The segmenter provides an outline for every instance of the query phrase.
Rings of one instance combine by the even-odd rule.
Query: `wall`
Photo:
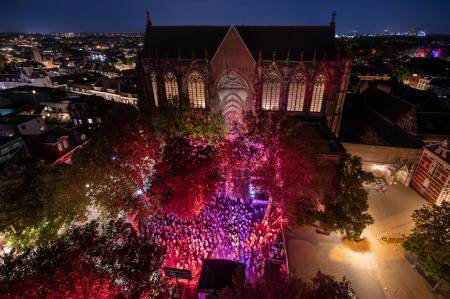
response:
[[[369,145],[349,143],[342,143],[347,152],[353,155],[360,156],[364,162],[369,163],[386,164],[390,164],[395,163],[398,159],[405,160],[414,160],[418,159],[422,151],[422,149],[394,147],[390,146],[383,146]]]
[[[359,156],[362,158],[363,166],[363,170],[374,173],[375,176],[384,177],[389,185],[398,182],[406,186],[409,186],[416,165],[422,151],[422,149],[406,148],[370,145],[347,143],[342,143],[347,152],[353,155]],[[406,160],[406,163],[395,163]]]
[[[421,194],[427,199],[434,203],[437,202],[441,193],[448,188],[449,181],[450,175],[450,166],[446,162],[441,159],[437,158],[436,155],[427,149],[425,149],[421,157],[420,161],[416,170],[411,184],[414,189]],[[433,175],[430,175],[429,172],[430,167],[433,162],[437,163],[437,167]]]
[[[42,117],[37,117],[28,121],[21,123],[17,125],[18,130],[21,135],[38,135],[46,131],[47,127]]]

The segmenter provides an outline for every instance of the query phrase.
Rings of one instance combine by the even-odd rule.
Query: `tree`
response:
[[[72,167],[79,183],[79,187],[83,189],[89,202],[96,205],[104,216],[116,218],[119,213],[133,212],[143,209],[143,203],[140,197],[135,195],[146,189],[144,185],[151,172],[160,151],[161,141],[157,134],[151,130],[149,122],[140,116],[136,110],[132,107],[121,105],[113,108],[104,119],[102,125],[89,142],[80,150],[73,154]]]
[[[298,218],[303,218],[305,210],[314,206],[323,191],[327,189],[325,177],[322,175],[315,150],[315,145],[308,141],[312,139],[310,130],[302,124],[299,120],[285,114],[271,114],[261,113],[256,115],[248,114],[245,119],[245,129],[236,128],[226,146],[225,154],[220,154],[227,159],[224,168],[228,173],[227,177],[232,183],[234,193],[244,198],[247,196],[249,183],[261,191],[266,193],[272,198],[275,205],[281,207],[285,214]]]
[[[393,69],[393,74],[397,79],[400,82],[404,82],[410,80],[412,76],[412,75],[411,71],[405,66],[401,65]]]
[[[147,217],[149,213],[162,212],[174,213],[180,216],[193,216],[211,200],[219,183],[217,145],[224,136],[224,129],[221,118],[212,117],[207,112],[195,111],[176,102],[158,110],[149,112],[151,117],[142,115],[132,108],[120,107],[112,110],[90,143],[78,153],[74,155],[73,166],[80,170],[80,179],[88,188],[91,201],[96,203],[107,215],[114,217],[120,212]]]
[[[151,187],[148,193],[151,202],[155,203],[162,208],[164,213],[175,214],[184,218],[196,216],[214,197],[219,186],[220,176],[219,153],[210,145],[181,138],[177,138],[166,143],[164,150],[164,154],[162,160],[155,167],[155,172],[152,178]]]
[[[0,296],[8,298],[35,298],[39,297],[54,298],[74,298],[99,296],[103,298],[116,298],[120,295],[129,298],[138,298],[142,296],[149,298],[157,298],[163,296],[166,288],[160,277],[159,270],[163,261],[165,253],[163,249],[155,245],[152,240],[144,235],[138,235],[129,223],[119,220],[100,227],[95,221],[80,227],[73,227],[60,239],[46,243],[20,254],[10,253],[0,257]]]
[[[344,276],[341,281],[336,280],[334,276],[324,274],[319,271],[316,276],[312,278],[311,282],[312,282],[311,286],[307,292],[305,298],[318,299],[326,298],[335,299],[351,299],[356,298],[354,291],[351,286],[350,282]]]
[[[363,183],[373,181],[373,175],[362,170],[361,157],[347,155],[337,173],[335,192],[326,196],[323,201],[323,210],[315,212],[316,216],[320,221],[326,231],[338,231],[345,234],[348,239],[353,240],[359,240],[363,230],[374,221],[370,214],[367,213],[368,207],[368,192],[363,188]]]
[[[189,101],[186,97],[182,96],[177,99],[165,104],[157,110],[151,112],[150,117],[151,121],[151,125],[155,130],[163,135],[165,140],[170,140],[180,138],[202,141],[210,145],[216,145],[221,142],[226,135],[226,130],[222,116],[219,114],[204,110],[191,109],[189,105]]]
[[[25,250],[45,241],[54,239],[58,237],[57,233],[64,224],[69,224],[74,221],[84,221],[87,203],[84,197],[80,195],[80,190],[78,183],[72,175],[71,169],[63,165],[53,167],[48,163],[30,158],[8,165],[0,175],[0,193],[2,197],[0,208],[3,211],[0,216],[0,231],[6,235],[7,245],[13,247],[17,250]]]
[[[305,282],[292,275],[287,275],[281,272],[277,269],[266,269],[264,275],[253,283],[237,277],[233,280],[234,282],[233,288],[228,288],[220,292],[219,298],[224,299],[275,299],[279,298],[294,299],[350,299],[355,298],[354,292],[348,280],[344,276],[340,282],[332,276],[324,274],[319,271],[316,276],[312,278],[310,282]]]
[[[450,254],[449,250],[450,246],[450,203],[446,201],[439,205],[427,205],[415,211],[412,216],[415,224],[411,234],[407,236],[403,244],[405,248],[413,253],[417,258],[417,264],[431,276],[440,281],[444,281],[450,284]]]

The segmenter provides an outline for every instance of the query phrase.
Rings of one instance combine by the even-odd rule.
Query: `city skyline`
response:
[[[450,22],[445,12],[450,10],[450,2],[439,0],[430,1],[427,5],[417,0],[391,2],[386,0],[374,2],[353,0],[338,4],[328,0],[310,2],[287,0],[275,2],[266,0],[260,1],[251,0],[247,1],[232,0],[228,1],[216,0],[212,1],[202,0],[191,1],[171,0],[163,2],[136,0],[124,5],[120,0],[104,1],[81,1],[61,3],[53,0],[44,0],[36,2],[23,0],[4,3],[0,15],[0,32],[37,32],[41,33],[60,32],[143,32],[145,20],[145,10],[149,8],[153,24],[158,25],[190,25],[194,24],[217,25],[321,25],[330,23],[332,10],[337,10],[337,26],[336,30],[338,34],[348,34],[355,31],[359,33],[380,33],[386,30],[393,32],[404,32],[412,29],[423,30],[429,33],[450,33]]]

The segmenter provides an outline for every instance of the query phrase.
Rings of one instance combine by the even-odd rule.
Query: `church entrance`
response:
[[[249,89],[247,84],[245,80],[237,73],[232,71],[227,74],[219,81],[218,86],[218,96],[219,100],[220,110],[225,121],[230,126],[233,122],[242,122],[243,118],[243,113],[248,109],[249,105],[248,106]]]

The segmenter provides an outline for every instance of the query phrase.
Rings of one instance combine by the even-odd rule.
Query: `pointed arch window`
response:
[[[150,78],[151,82],[153,96],[155,107],[157,107],[159,106],[158,89],[157,79],[156,72],[155,74],[154,72],[150,74]]]
[[[262,97],[262,110],[279,110],[279,104],[281,89],[281,81],[279,77],[274,73],[270,73],[266,79],[263,84]]]
[[[205,83],[202,75],[194,70],[188,77],[188,81],[187,83],[188,87],[188,91],[190,106],[193,108],[206,108],[205,89]]]
[[[176,78],[174,74],[170,72],[167,72],[164,78],[165,82],[165,90],[166,98],[169,102],[176,98],[178,98],[179,94],[178,89],[178,84]]]
[[[315,79],[313,87],[313,91],[312,95],[310,111],[313,112],[321,112],[324,94],[325,88],[326,78],[324,74],[319,74]]]
[[[299,74],[289,83],[288,94],[287,111],[293,111],[300,112],[304,111],[304,107],[306,88],[306,82],[305,77],[301,74]]]

